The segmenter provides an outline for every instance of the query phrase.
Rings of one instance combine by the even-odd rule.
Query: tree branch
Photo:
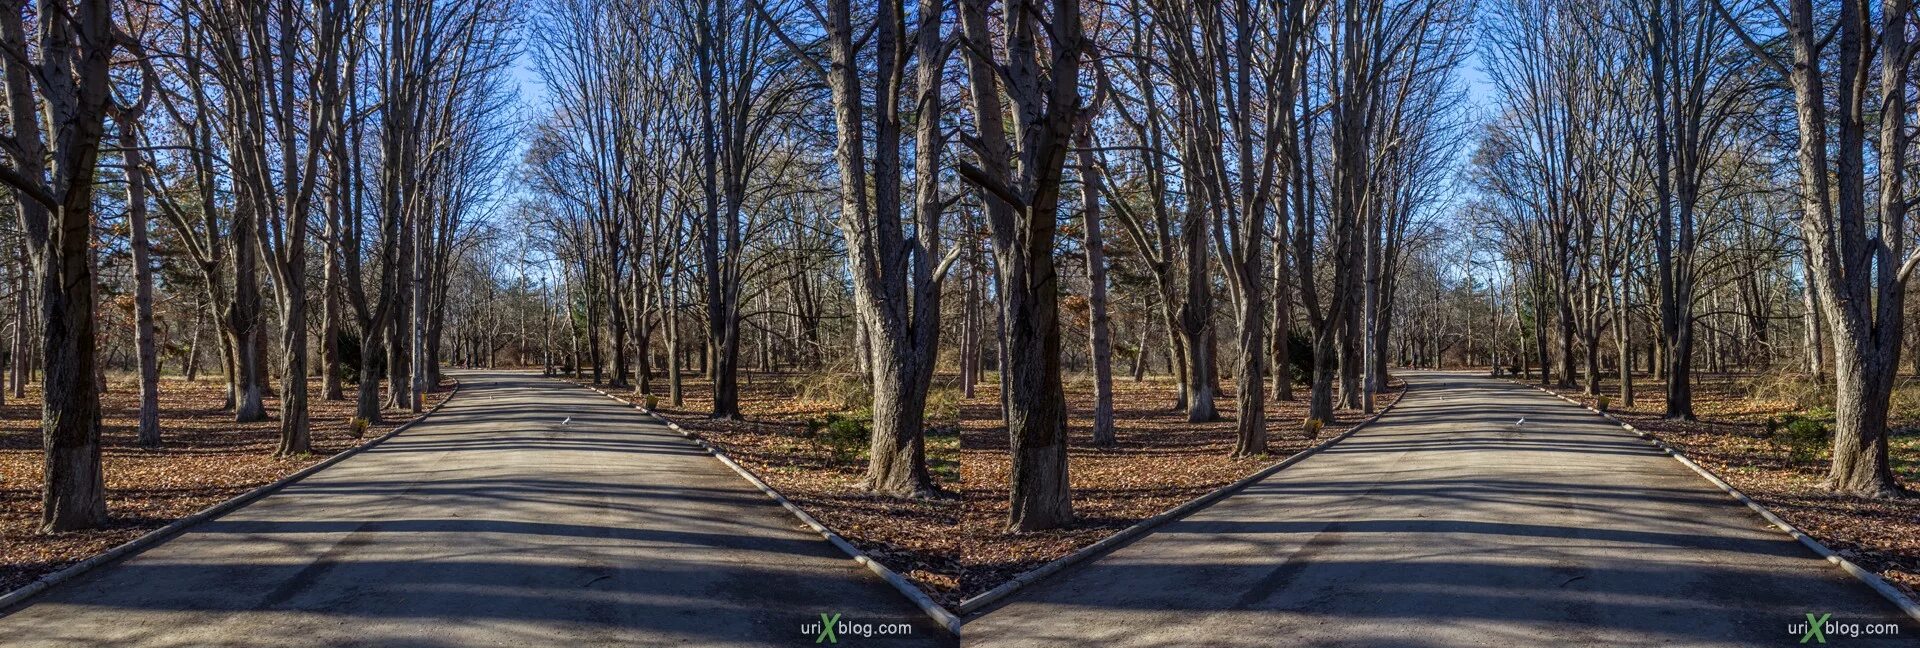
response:
[[[47,187],[26,177],[10,166],[6,165],[0,165],[0,182],[10,186],[48,209],[59,209],[59,202]]]
[[[1028,206],[1025,200],[1020,198],[1008,187],[1004,183],[988,174],[983,170],[972,164],[964,161],[958,161],[956,170],[962,178],[997,198],[1024,211]]]

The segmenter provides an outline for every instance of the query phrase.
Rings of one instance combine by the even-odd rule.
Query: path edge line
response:
[[[1785,520],[1725,481],[1712,471],[1691,460],[1684,452],[1649,433],[1639,429],[1613,415],[1537,385],[1506,378],[1508,382],[1529,387],[1585,409],[1614,423],[1656,446],[1667,454],[1757,513],[1774,527],[1786,533],[1821,557],[1834,564],[1890,601],[1915,621],[1920,621],[1920,604],[1893,586],[1875,572],[1866,569],[1843,557],[1824,544]]]
[[[1400,396],[1376,413],[1362,420],[1344,432],[1298,452],[1240,479],[1215,489],[1166,511],[1145,519],[1072,553],[1022,573],[988,591],[963,600],[955,609],[963,615],[970,615],[1032,584],[1064,569],[1125,544],[1163,525],[1193,513],[1338,443],[1365,428],[1389,412],[1403,400],[1411,389],[1411,384],[1403,387]]]
[[[0,618],[24,608],[31,599],[55,586],[172,538],[194,526],[230,512],[280,490],[313,474],[382,443],[428,418],[456,396],[461,388],[459,379],[449,376],[454,382],[453,390],[442,401],[412,420],[368,441],[342,451],[324,460],[163,526],[60,570],[44,576],[0,596]]]
[[[954,637],[959,637],[963,620],[941,605],[913,583],[870,556],[818,521],[750,471],[736,462],[721,449],[656,412],[622,397],[588,384],[575,383],[602,395],[627,405],[657,420],[684,437],[695,442],[709,454],[731,469],[855,561],[877,575],[917,606]]]

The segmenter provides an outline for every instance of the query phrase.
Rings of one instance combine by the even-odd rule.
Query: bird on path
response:
[[[569,424],[571,420],[570,416],[563,419],[561,425],[567,425]]]
[[[1523,426],[1526,420],[1524,417],[1522,417],[1515,422],[1515,427],[1519,427]]]

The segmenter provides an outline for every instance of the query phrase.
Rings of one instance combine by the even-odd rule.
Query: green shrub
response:
[[[824,420],[811,421],[808,425],[809,433],[815,442],[829,449],[838,461],[850,461],[859,457],[869,445],[871,432],[869,424],[865,417],[850,416],[836,413],[828,415]]]
[[[1610,396],[1602,395],[1596,397],[1595,409],[1603,412],[1608,411],[1611,403]]]
[[[644,396],[644,407],[650,411],[657,409],[659,399],[658,399],[657,395],[649,393]]]
[[[1827,424],[1820,420],[1804,416],[1788,415],[1777,421],[1768,419],[1768,435],[1776,442],[1786,446],[1791,460],[1797,463],[1812,463],[1818,461],[1831,443],[1831,433]]]

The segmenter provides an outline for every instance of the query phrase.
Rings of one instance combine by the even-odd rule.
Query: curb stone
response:
[[[43,576],[30,583],[0,596],[0,616],[5,616],[23,607],[32,599],[52,587],[170,539],[193,526],[228,513],[364,451],[374,447],[425,420],[454,398],[462,387],[460,381],[453,377],[454,387],[442,401],[415,418],[375,438],[337,453],[329,458],[180,519],[58,571]]]
[[[1649,433],[1641,430],[1611,414],[1588,406],[1584,403],[1536,385],[1507,378],[1513,384],[1529,387],[1594,413],[1649,442],[1757,513],[1774,527],[1788,534],[1818,555],[1836,565],[1868,586],[1898,607],[1913,620],[1920,621],[1920,604],[1874,572],[1866,569],[1847,559],[1785,520],[1725,481],[1710,470],[1693,461],[1680,450]]]
[[[695,443],[757,488],[833,545],[873,572],[901,593],[952,635],[958,637],[963,623],[959,617],[939,604],[914,584],[870,556],[818,521],[748,470],[736,462],[721,449],[652,410],[594,386],[581,383],[574,383],[627,405],[659,421],[672,430]]]
[[[992,589],[964,600],[955,608],[961,615],[971,615],[1025,587],[1073,565],[1123,545],[1158,527],[1188,515],[1329,447],[1351,436],[1376,421],[1397,406],[1411,389],[1410,385],[1403,388],[1400,397],[1373,415],[1360,421],[1344,432],[1303,450],[1247,476],[1137,523],[1068,555],[1022,573]]]

